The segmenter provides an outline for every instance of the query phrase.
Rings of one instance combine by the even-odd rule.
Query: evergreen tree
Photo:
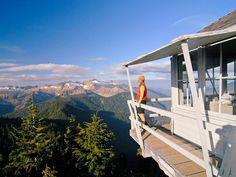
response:
[[[0,170],[0,176],[3,176],[3,168],[6,164],[8,159],[8,156],[10,152],[10,148],[14,143],[14,139],[12,135],[13,125],[1,124],[0,129]]]
[[[93,122],[89,123],[88,122],[84,123],[84,128],[78,127],[79,131],[78,135],[75,140],[76,142],[79,146],[79,148],[74,149],[73,154],[76,159],[77,163],[82,164],[88,174],[95,176],[102,176],[106,175],[111,172],[112,172],[113,168],[112,162],[114,157],[114,154],[113,149],[110,143],[114,136],[112,132],[107,129],[107,125],[96,115],[92,115],[92,121]]]
[[[0,169],[2,169],[2,164],[3,158],[2,154],[0,154]],[[1,177],[1,173],[0,171],[0,175]]]
[[[77,128],[78,124],[76,121],[76,117],[77,116],[73,115],[69,118],[69,122],[64,135],[64,140],[66,145],[65,152],[66,154],[70,154],[71,156],[73,149],[74,148],[78,146],[78,145],[75,141],[75,139],[78,133],[79,129]]]
[[[44,121],[40,117],[38,113],[36,105],[33,103],[29,108],[27,116],[23,118],[19,130],[15,131],[15,136],[16,142],[14,147],[9,156],[9,163],[6,165],[5,170],[7,176],[31,176],[32,173],[35,176],[39,175],[45,167],[46,163],[50,162],[54,154],[54,151],[57,146],[57,141],[59,137],[56,137],[54,133],[50,132],[47,126],[44,125]]]
[[[2,166],[3,156],[0,152],[0,169],[2,169]],[[0,175],[1,177],[1,173],[0,171]],[[0,136],[0,138],[1,138],[1,137]]]
[[[43,177],[56,177],[57,171],[51,168],[46,165],[45,169],[42,171]]]
[[[1,153],[0,156],[0,169],[2,169],[3,164],[2,166],[3,157]],[[2,172],[2,170],[0,170],[0,177],[3,175]]]
[[[76,118],[73,114],[69,119],[69,121],[68,125],[64,134],[64,138],[65,146],[64,151],[65,165],[64,165],[68,175],[70,174],[75,176],[78,172],[79,171],[75,169],[75,160],[72,154],[74,150],[79,148],[79,146],[76,142],[75,139],[78,134],[79,130],[79,124],[77,123]]]

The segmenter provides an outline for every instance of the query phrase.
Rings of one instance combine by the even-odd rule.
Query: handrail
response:
[[[135,120],[131,115],[130,117],[131,121],[137,125],[143,127],[143,128],[154,136],[158,138],[170,146],[174,149],[193,161],[205,169],[205,164],[204,160],[198,157],[180,146],[174,142],[165,137],[159,133],[152,129],[148,126],[137,120]],[[163,115],[171,118],[171,119],[175,118],[182,117],[182,116],[176,113],[175,113],[158,108],[151,106],[143,104],[140,104],[141,109],[142,108],[149,111],[153,112],[157,114]],[[214,131],[219,128],[219,126],[205,122],[206,124],[206,129],[209,131]],[[130,100],[127,101],[127,102],[130,108],[134,106],[138,107],[139,105],[137,102],[134,102],[134,103]],[[214,166],[213,167],[213,171],[214,175],[217,175],[219,171],[219,169]],[[133,114],[132,111],[131,114]]]
[[[183,115],[182,115],[175,113],[155,107],[143,104],[141,104],[140,107],[146,110],[153,112],[157,114],[163,115],[167,117],[170,117],[171,119],[175,118],[179,119],[177,118],[182,118]],[[216,130],[221,128],[221,127],[215,124],[204,121],[204,122],[206,126],[206,130],[208,131],[210,131],[214,132]],[[132,101],[130,100],[127,101],[127,103],[132,105]],[[135,102],[135,106],[138,107],[139,105],[139,104]]]
[[[165,97],[163,98],[151,98],[150,101],[153,102],[158,102],[159,101],[160,102],[171,101],[171,97]]]

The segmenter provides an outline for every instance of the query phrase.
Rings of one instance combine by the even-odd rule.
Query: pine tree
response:
[[[71,156],[73,149],[74,148],[78,146],[76,142],[75,143],[75,139],[78,133],[79,129],[77,128],[78,124],[76,121],[76,116],[72,115],[69,119],[69,122],[64,135],[64,140],[66,145],[65,152],[66,154],[70,154]]]
[[[0,169],[2,169],[2,164],[1,163],[3,160],[3,156],[4,155],[0,154]],[[1,171],[0,174],[1,176]]]
[[[75,149],[74,148],[73,154],[80,166],[82,164],[83,166],[86,170],[88,174],[95,176],[103,176],[107,174],[107,172],[111,172],[113,167],[112,167],[114,155],[113,149],[110,143],[114,136],[112,132],[107,129],[107,125],[103,122],[101,118],[96,115],[92,115],[92,121],[93,122],[89,123],[88,122],[84,123],[84,128],[78,127],[79,131],[78,135],[75,140],[76,142],[79,146],[79,148]]]
[[[19,130],[15,131],[15,136],[16,142],[14,147],[9,156],[9,162],[5,168],[6,174],[10,176],[12,175],[17,176],[30,176],[33,172],[34,176],[41,173],[44,168],[46,163],[50,161],[54,154],[54,151],[57,146],[57,141],[59,137],[56,137],[54,133],[50,132],[47,126],[44,125],[44,121],[40,117],[38,113],[36,105],[33,103],[29,108],[27,116],[23,118]]]
[[[14,139],[11,132],[12,132],[13,126],[14,125],[2,124],[0,128],[0,170],[1,168],[0,172],[0,176],[3,176],[3,170],[2,170],[3,168],[6,164],[8,157],[8,156],[10,152],[10,148],[14,143]]]
[[[79,125],[76,120],[76,118],[73,114],[69,119],[69,122],[65,132],[64,135],[65,148],[64,149],[64,161],[65,163],[64,168],[66,169],[67,173],[67,175],[71,174],[72,175],[76,175],[78,172],[75,167],[75,159],[72,154],[74,150],[79,148],[79,146],[76,142],[75,139],[78,134],[79,130],[79,128],[78,130]]]
[[[45,169],[42,171],[42,173],[43,177],[56,177],[57,171],[51,168],[46,165]]]
[[[2,149],[0,149],[0,169],[2,169],[2,167],[3,155],[1,153]],[[1,143],[2,135],[2,134],[0,134],[0,141]],[[2,127],[0,127],[0,130],[2,130]],[[0,170],[0,175],[1,177],[1,173],[2,173]]]
[[[0,156],[0,169],[2,169],[3,165],[2,166],[3,157],[1,153]],[[0,170],[0,177],[3,175],[2,172],[2,170]]]

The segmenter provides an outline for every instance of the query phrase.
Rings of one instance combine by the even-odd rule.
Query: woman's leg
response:
[[[146,119],[144,113],[140,113],[138,114],[143,124],[146,124]]]

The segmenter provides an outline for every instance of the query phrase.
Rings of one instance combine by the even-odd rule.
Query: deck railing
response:
[[[154,136],[167,144],[171,147],[191,160],[203,168],[206,168],[204,160],[193,154],[189,151],[185,149],[171,140],[167,138],[160,133],[139,121],[139,117],[136,117],[135,111],[139,105],[137,102],[133,102],[132,100],[127,101],[130,112],[131,128],[131,129],[136,130],[136,132],[141,134],[140,129],[140,127],[146,130],[148,132]],[[170,118],[171,120],[171,131],[173,134],[174,119],[178,119],[184,116],[176,113],[148,105],[142,104],[141,103],[140,107],[150,112],[152,116],[155,115],[165,116]],[[207,132],[208,131],[214,131],[219,128],[219,126],[205,122]],[[219,173],[219,169],[212,165],[213,174],[216,175]],[[143,145],[143,141],[142,137],[138,137],[138,141],[139,145]],[[146,145],[140,147],[143,149],[144,151],[145,146]],[[162,100],[168,100],[166,99],[159,99],[159,101]],[[139,127],[138,129],[135,128]]]

